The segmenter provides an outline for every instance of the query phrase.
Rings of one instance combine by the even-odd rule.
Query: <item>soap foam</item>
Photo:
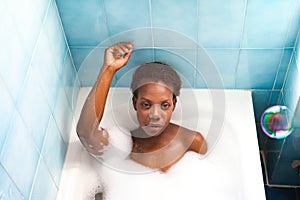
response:
[[[241,199],[242,188],[239,184],[241,178],[233,175],[239,170],[239,166],[231,169],[222,165],[233,156],[237,156],[236,152],[227,148],[227,152],[228,157],[225,158],[212,153],[204,159],[200,159],[199,154],[192,152],[187,152],[183,158],[165,173],[145,167],[129,159],[128,156],[130,154],[132,142],[127,131],[116,127],[114,128],[107,128],[110,138],[110,144],[107,150],[97,164],[89,165],[94,174],[94,179],[89,185],[90,189],[86,191],[86,196],[93,197],[95,193],[102,189],[103,195],[105,200],[117,200],[122,199],[139,200],[141,199],[146,200],[161,199],[166,200],[170,199],[174,200],[202,198],[212,200],[237,200]],[[235,143],[227,138],[227,142]],[[224,151],[224,147],[220,150]]]

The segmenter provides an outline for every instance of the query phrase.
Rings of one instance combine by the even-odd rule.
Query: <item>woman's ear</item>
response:
[[[174,104],[173,108],[173,112],[175,110],[177,102],[177,97],[174,97],[173,100],[173,106]]]
[[[132,101],[134,109],[137,110],[136,105],[137,101],[137,97],[135,95],[132,97]]]

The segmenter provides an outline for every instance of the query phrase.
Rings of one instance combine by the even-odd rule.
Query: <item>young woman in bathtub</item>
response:
[[[171,117],[177,102],[176,96],[178,96],[181,86],[181,81],[178,75],[172,68],[165,64],[157,62],[142,64],[136,71],[132,79],[131,87],[133,94],[132,102],[137,114],[137,118],[140,126],[135,130],[131,131],[133,144],[130,158],[136,162],[153,169],[158,169],[165,172],[181,159],[187,151],[193,151],[201,154],[205,154],[207,150],[207,146],[205,140],[202,135],[198,132],[190,130],[170,122]],[[112,79],[115,73],[126,64],[130,56],[134,43],[121,42],[106,49],[104,57],[104,62],[96,82],[88,96],[83,107],[77,126],[77,133],[84,147],[93,155],[101,155],[105,146],[109,144],[109,133],[105,130],[99,127],[104,111],[106,100]]]

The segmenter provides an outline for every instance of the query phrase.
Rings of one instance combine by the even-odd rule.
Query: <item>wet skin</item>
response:
[[[133,145],[130,157],[133,160],[145,166],[156,169],[160,169],[161,171],[165,172],[181,159],[187,151],[194,151],[200,153],[206,153],[206,148],[205,144],[201,150],[201,145],[206,143],[200,133],[186,129],[170,122],[172,114],[176,105],[176,98],[173,98],[172,89],[161,82],[155,83],[152,82],[144,85],[138,89],[138,93],[137,96],[133,97],[133,105],[137,113],[137,117],[140,125],[140,127],[132,132]]]

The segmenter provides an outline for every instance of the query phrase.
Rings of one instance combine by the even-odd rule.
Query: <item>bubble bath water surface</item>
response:
[[[186,153],[184,157],[166,173],[158,171],[154,171],[139,164],[127,158],[130,152],[131,137],[122,137],[123,144],[121,148],[128,154],[116,153],[116,148],[108,148],[101,160],[95,161],[99,164],[93,164],[93,169],[89,171],[96,171],[94,177],[98,177],[90,186],[91,189],[86,191],[86,196],[90,199],[94,197],[96,192],[102,191],[105,200],[117,200],[121,199],[140,200],[140,199],[147,200],[159,199],[166,200],[176,200],[202,198],[200,196],[205,196],[212,200],[224,199],[224,195],[230,197],[230,200],[241,199],[241,194],[237,186],[239,182],[239,178],[235,178],[234,174],[238,168],[226,169],[226,160],[233,156],[237,156],[238,152],[235,152],[228,149],[228,158],[220,158],[214,157],[212,160],[210,155],[204,159],[200,159],[199,155],[193,152]],[[125,135],[117,128],[108,130],[111,136],[111,146],[120,145],[120,137],[115,136]]]

